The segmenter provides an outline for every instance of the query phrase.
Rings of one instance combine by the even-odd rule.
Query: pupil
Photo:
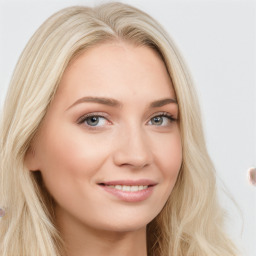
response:
[[[99,120],[99,118],[97,117],[90,117],[88,120],[88,124],[92,126],[94,126],[98,124]]]
[[[154,117],[153,120],[153,124],[161,125],[163,121],[162,118],[163,117]]]

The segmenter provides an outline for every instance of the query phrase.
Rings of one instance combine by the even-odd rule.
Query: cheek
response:
[[[86,165],[89,170],[91,164],[95,165],[98,161],[95,161],[100,155],[104,153],[101,149],[102,149],[90,136],[86,136],[79,128],[75,129],[71,126],[67,125],[61,128],[61,129],[53,127],[49,128],[40,139],[38,150],[39,161],[40,161],[42,165],[42,169],[52,169],[53,167],[57,167],[62,166],[62,169],[56,168],[54,169],[61,172],[65,170],[65,169],[69,170],[73,169],[74,173],[85,166]]]
[[[156,162],[160,168],[159,168],[162,172],[163,176],[166,181],[168,181],[174,185],[180,169],[182,161],[182,146],[179,131],[176,132],[172,134],[170,134],[158,141],[157,145],[155,146],[156,150],[155,152],[156,158]]]
[[[106,159],[108,150],[101,146],[101,147],[90,138],[80,132],[80,134],[74,129],[70,129],[63,127],[63,129],[55,130],[51,127],[50,132],[46,132],[44,137],[41,137],[38,149],[36,150],[36,154],[41,164],[41,168],[40,169],[46,186],[52,195],[64,193],[71,195],[78,189],[78,185],[81,180],[85,183],[90,183],[92,178],[99,169]]]

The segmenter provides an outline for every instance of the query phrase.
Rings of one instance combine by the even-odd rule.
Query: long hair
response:
[[[149,47],[155,50],[162,58],[173,84],[179,107],[179,123],[182,140],[183,154],[182,166],[175,186],[169,198],[161,212],[147,227],[147,241],[148,255],[161,256],[215,256],[220,255],[233,256],[237,254],[235,248],[223,230],[223,212],[218,203],[216,192],[216,182],[215,171],[206,149],[203,133],[198,102],[189,74],[180,55],[173,42],[161,26],[147,14],[131,6],[119,3],[109,3],[93,8],[79,6],[66,8],[53,15],[40,27],[29,41],[18,62],[13,75],[7,95],[1,120],[0,141],[1,158],[0,173],[0,204],[6,207],[7,214],[0,222],[0,255],[5,256],[60,256],[65,254],[64,245],[54,222],[54,212],[52,202],[44,188],[42,179],[36,174],[28,170],[24,163],[24,159],[31,142],[37,131],[55,94],[60,80],[65,69],[71,60],[88,49],[104,42],[119,40],[141,46]]]

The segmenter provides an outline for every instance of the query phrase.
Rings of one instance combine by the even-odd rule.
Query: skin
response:
[[[177,178],[182,160],[182,151],[179,127],[177,120],[178,116],[178,107],[175,101],[175,94],[171,81],[161,58],[151,49],[145,46],[139,47],[123,42],[115,42],[99,45],[85,52],[71,62],[65,71],[54,99],[51,104],[36,136],[26,157],[26,164],[31,171],[40,171],[46,187],[56,202],[56,215],[57,223],[66,245],[68,256],[96,255],[121,255],[146,256],[146,226],[163,208],[172,190]],[[133,202],[123,200],[105,191],[99,183],[118,180],[139,180],[148,178],[155,183],[153,190],[149,197],[144,200]],[[84,97],[99,97],[112,100],[106,102],[84,99]],[[84,116],[89,114],[96,116],[93,120]],[[163,116],[163,112],[171,117]],[[164,99],[169,99],[160,103]]]

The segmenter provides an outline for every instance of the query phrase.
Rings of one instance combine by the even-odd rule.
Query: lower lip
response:
[[[154,187],[155,186],[151,186],[145,189],[138,191],[132,191],[134,192],[128,191],[124,191],[120,190],[107,186],[99,186],[107,192],[115,196],[123,201],[130,202],[138,202],[146,200],[148,198],[149,198],[153,191]]]

